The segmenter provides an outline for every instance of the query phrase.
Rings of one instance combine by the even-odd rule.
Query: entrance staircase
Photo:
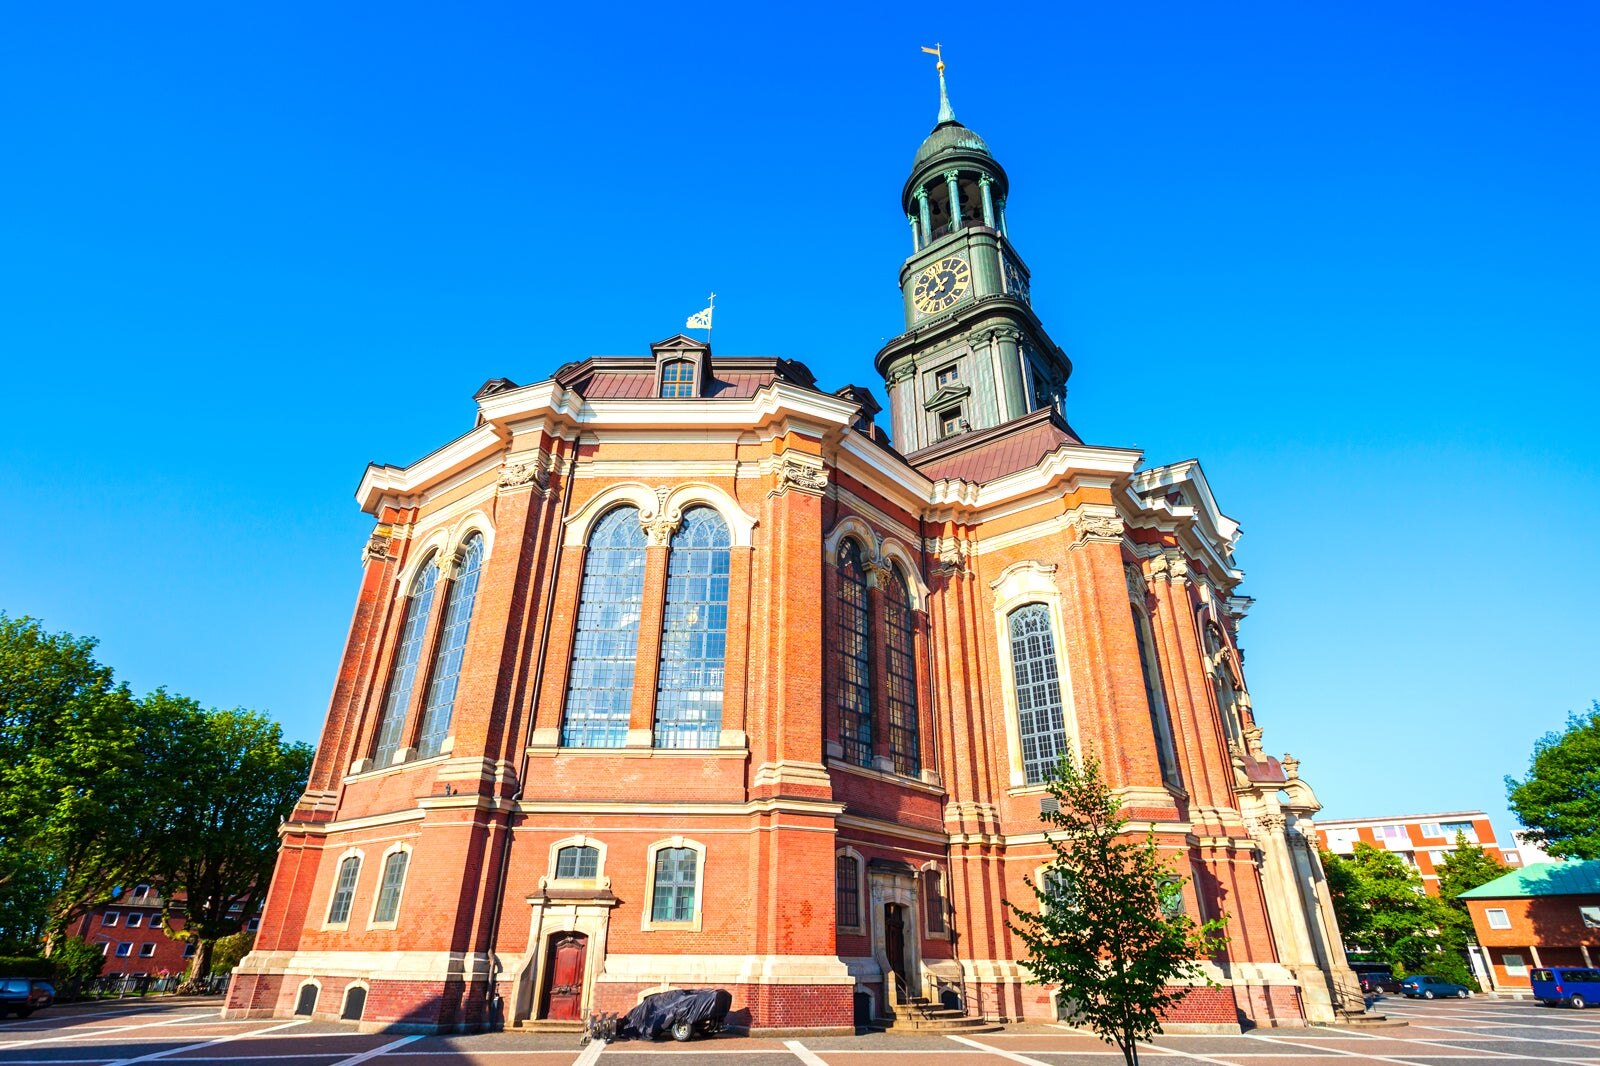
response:
[[[529,1033],[567,1033],[582,1034],[585,1029],[585,1021],[576,1020],[524,1019],[518,1022],[512,1027],[513,1031]]]
[[[888,1000],[895,1004],[893,1016],[878,1023],[887,1031],[964,1035],[1002,1031],[1004,1027],[977,1017],[968,1016],[963,1010],[946,1006],[923,995],[906,996],[896,976],[891,970],[884,979]]]

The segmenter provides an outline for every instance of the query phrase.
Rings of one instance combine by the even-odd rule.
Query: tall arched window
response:
[[[859,543],[847,538],[841,542],[838,554],[838,589],[835,624],[833,628],[835,651],[835,673],[839,704],[840,740],[845,760],[854,765],[870,767],[873,761],[873,729],[870,637],[867,582]]]
[[[444,608],[443,628],[438,640],[429,676],[427,696],[417,748],[418,758],[425,758],[439,754],[444,738],[448,735],[484,555],[484,540],[480,533],[472,533],[464,544],[460,573],[447,590]]]
[[[681,525],[671,540],[660,657],[654,744],[663,748],[706,748],[718,746],[722,719],[731,544],[728,527],[716,509],[702,506],[685,511]]]
[[[423,640],[431,612],[437,572],[431,555],[419,567],[412,581],[403,612],[400,640],[384,698],[373,758],[374,767],[388,766],[399,747],[422,648]]]
[[[1067,738],[1056,655],[1048,607],[1035,603],[1018,608],[1009,615],[1010,648],[1025,780],[1029,785],[1043,782],[1054,772],[1066,747]]]
[[[591,530],[585,557],[572,660],[560,744],[570,747],[620,747],[625,744],[631,705],[643,589],[647,540],[635,507],[625,506],[608,511]]]
[[[327,921],[327,925],[342,925],[348,923],[361,864],[360,854],[346,856],[340,863],[331,900]]]
[[[907,776],[916,776],[921,772],[917,688],[914,643],[914,620],[906,577],[897,564],[891,564],[890,578],[884,591],[884,618],[886,642],[887,718],[887,740],[895,772]]]
[[[1133,601],[1130,606],[1151,722],[1157,744],[1157,754],[1163,780],[1174,785],[1181,785],[1170,721],[1164,699],[1164,693],[1149,620],[1142,605]]]

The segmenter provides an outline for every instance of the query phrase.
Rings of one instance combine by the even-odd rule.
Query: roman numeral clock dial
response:
[[[912,295],[914,308],[922,315],[932,315],[950,307],[964,296],[970,286],[971,278],[970,266],[965,259],[959,256],[950,256],[926,267],[918,277]]]

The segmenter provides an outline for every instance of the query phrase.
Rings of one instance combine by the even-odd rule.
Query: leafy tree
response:
[[[141,839],[137,829],[150,823],[149,808],[159,801],[160,781],[145,781],[139,704],[93,656],[94,640],[46,632],[37,620],[0,615],[0,894],[2,935],[12,943],[57,935],[74,916],[110,898],[117,884],[137,876],[148,855],[148,841]]]
[[[1138,1042],[1161,1032],[1161,1017],[1189,991],[1180,982],[1211,983],[1197,959],[1221,950],[1225,943],[1220,919],[1198,924],[1181,910],[1182,883],[1161,856],[1153,831],[1141,839],[1127,835],[1117,800],[1104,781],[1098,759],[1087,754],[1080,769],[1068,751],[1046,787],[1059,809],[1040,814],[1056,861],[1041,884],[1025,878],[1038,903],[1025,908],[1006,901],[1015,921],[1008,924],[1027,947],[1032,982],[1055,985],[1073,1020],[1120,1049],[1128,1066],[1138,1064]]]
[[[1594,700],[1587,714],[1571,714],[1564,733],[1548,733],[1536,743],[1526,779],[1519,781],[1508,775],[1505,779],[1510,805],[1528,831],[1527,836],[1554,856],[1584,860],[1600,859],[1600,700]]]
[[[252,949],[255,939],[255,934],[250,932],[240,932],[218,939],[213,948],[210,972],[213,976],[228,975]]]
[[[1440,898],[1463,915],[1467,914],[1466,904],[1458,898],[1462,893],[1481,886],[1505,874],[1507,868],[1496,858],[1479,845],[1468,842],[1463,832],[1457,831],[1453,850],[1437,868]]]
[[[279,726],[257,712],[242,710],[204,710],[192,701],[157,692],[150,699],[183,742],[180,762],[168,768],[175,798],[163,825],[169,841],[156,857],[154,870],[163,895],[164,920],[171,917],[177,896],[183,896],[184,927],[168,935],[197,944],[189,978],[196,980],[210,973],[213,943],[240,930],[245,920],[256,912],[267,890],[278,849],[277,829],[293,808],[309,775],[313,749],[309,744],[285,744]]]
[[[55,944],[50,959],[57,976],[62,979],[73,978],[85,980],[98,976],[105,962],[105,958],[101,946],[74,936],[63,938]]]
[[[1394,853],[1360,841],[1349,859],[1323,852],[1322,857],[1336,916],[1347,948],[1391,965],[1399,975],[1427,973],[1471,987],[1476,986],[1462,956],[1470,923],[1465,916],[1440,899],[1426,895],[1419,873]]]

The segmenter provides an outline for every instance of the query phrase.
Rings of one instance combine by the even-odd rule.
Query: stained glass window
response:
[[[886,668],[887,690],[887,735],[889,750],[897,774],[916,777],[920,771],[920,755],[917,690],[914,645],[914,623],[908,584],[898,565],[893,565],[884,593],[884,619],[887,655]]]
[[[340,864],[328,916],[328,924],[343,924],[348,922],[361,863],[360,856],[352,855],[345,858]]]
[[[631,705],[644,578],[646,541],[636,508],[625,506],[610,510],[597,522],[590,535],[584,563],[574,645],[561,738],[562,746],[587,748],[620,747],[625,744]]]
[[[1065,749],[1067,739],[1055,649],[1048,609],[1044,604],[1031,604],[1014,610],[1008,618],[1019,732],[1023,757],[1025,781],[1030,784],[1042,783],[1054,772]]]
[[[858,928],[860,924],[860,895],[859,864],[854,855],[840,853],[836,858],[836,925],[845,928]]]
[[[403,611],[400,639],[385,695],[372,762],[377,767],[388,766],[399,747],[422,648],[423,639],[430,616],[437,574],[434,560],[431,556],[422,563],[413,579]]]
[[[375,922],[387,923],[396,921],[398,909],[409,863],[409,851],[402,850],[391,853],[386,859],[380,884],[379,894],[373,918]]]
[[[573,845],[560,848],[557,852],[556,879],[587,879],[596,877],[598,869],[598,848],[581,845]]]
[[[709,748],[718,746],[722,719],[729,584],[730,538],[727,525],[718,512],[708,506],[688,509],[670,544],[657,696],[654,745],[663,748]]]
[[[839,545],[838,590],[834,630],[836,683],[839,702],[840,739],[845,760],[854,765],[870,767],[873,762],[873,730],[870,633],[867,583],[859,545],[854,539],[846,539]]]
[[[425,758],[439,754],[444,739],[449,731],[484,554],[484,542],[481,534],[473,533],[464,544],[459,574],[449,586],[445,599],[443,624],[434,655],[417,749],[418,758]]]
[[[658,922],[693,921],[697,882],[697,852],[689,848],[662,848],[656,852],[651,920]]]
[[[694,365],[685,359],[666,363],[662,369],[660,396],[669,398],[676,397],[688,397],[693,395]]]

